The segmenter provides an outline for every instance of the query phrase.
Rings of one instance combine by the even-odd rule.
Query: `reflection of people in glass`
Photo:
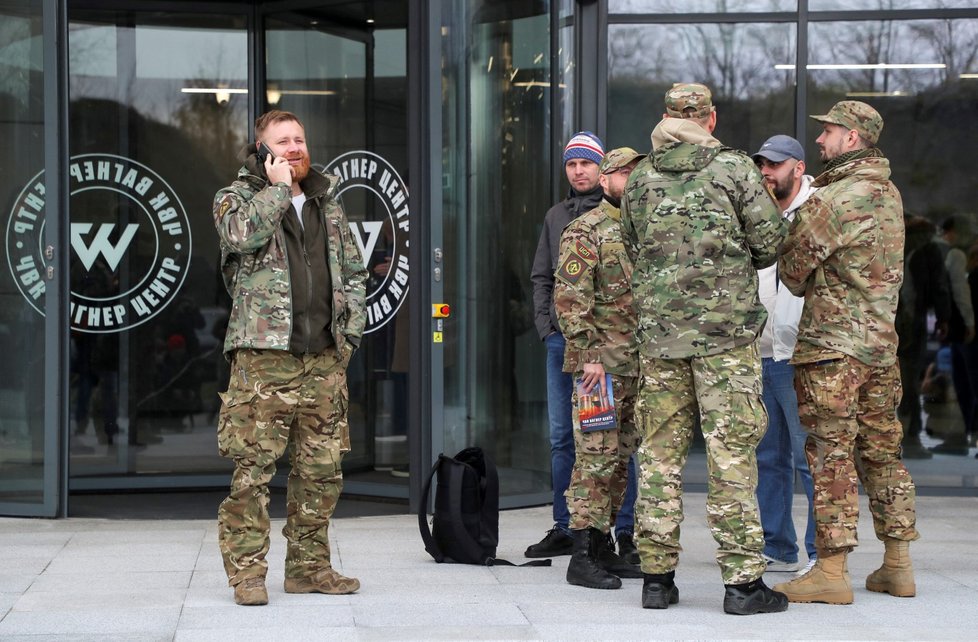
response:
[[[377,427],[375,435],[375,470],[389,470],[394,477],[409,477],[409,468],[407,463],[408,405],[409,334],[409,304],[410,290],[404,293],[397,315],[378,331],[371,333],[371,347],[386,339],[379,352],[384,360],[383,370],[387,372],[387,378],[373,381],[379,390],[389,390],[389,394],[378,394],[379,405],[374,409]],[[395,232],[392,220],[388,217],[383,221],[380,238],[372,253],[368,269],[374,284],[372,289],[376,290],[390,276],[394,256]]]
[[[97,388],[100,395],[100,404],[102,432],[99,439],[112,446],[118,433],[118,336],[114,334],[91,333],[80,329],[71,331],[72,353],[71,365],[75,386],[74,435],[78,437],[86,434],[91,416],[93,394]],[[73,262],[70,272],[73,292],[84,297],[98,299],[116,293],[117,279],[100,255],[88,270],[80,261]],[[72,450],[77,453],[91,452],[91,448],[85,444],[73,443]],[[88,317],[81,315],[81,324]]]
[[[942,341],[947,334],[951,303],[948,287],[948,279],[940,249],[933,239],[937,228],[928,219],[907,215],[905,219],[904,281],[901,287],[896,316],[896,328],[899,338],[897,354],[899,359],[903,394],[897,411],[905,430],[902,441],[902,455],[904,459],[923,459],[933,457],[921,442],[922,420],[920,398],[920,385],[926,363],[927,341],[927,315],[930,310],[934,311],[936,318],[935,336]]]
[[[273,110],[258,118],[255,128],[257,146],[249,146],[236,182],[215,194],[213,215],[220,240],[223,274],[233,301],[224,347],[233,367],[218,422],[218,450],[236,464],[229,495],[219,507],[219,545],[236,604],[261,605],[268,602],[265,580],[269,542],[268,485],[275,472],[277,459],[289,448],[291,468],[288,481],[285,577],[285,592],[345,594],[359,590],[359,580],[342,576],[331,566],[328,527],[342,487],[341,461],[350,448],[346,368],[360,342],[365,323],[365,283],[367,275],[358,245],[334,193],[340,179],[311,171],[304,127],[294,114]]]
[[[974,358],[975,320],[975,304],[966,251],[972,240],[971,222],[961,215],[948,217],[942,224],[942,238],[937,241],[943,253],[951,290],[952,300],[950,323],[947,338],[951,348],[952,364],[952,379],[963,422],[947,433],[943,442],[933,447],[931,451],[938,454],[968,455],[967,431],[972,427],[978,380],[978,366]]]

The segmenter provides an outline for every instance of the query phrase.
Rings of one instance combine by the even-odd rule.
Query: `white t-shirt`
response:
[[[296,215],[300,224],[300,227],[304,228],[302,217],[302,210],[303,206],[307,199],[304,193],[300,193],[292,198],[292,203],[296,213]]]

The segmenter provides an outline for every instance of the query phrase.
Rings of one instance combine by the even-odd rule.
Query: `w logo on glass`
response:
[[[86,242],[85,238],[93,227],[92,223],[71,223],[71,245],[85,269],[90,271],[99,255],[103,256],[110,270],[115,273],[122,258],[139,228],[139,224],[131,223],[126,225],[117,242],[113,243],[110,238],[117,225],[110,223],[99,224],[98,230],[90,243]]]
[[[72,330],[89,333],[111,333],[124,331],[147,322],[163,310],[181,289],[190,265],[192,238],[186,211],[176,193],[159,173],[132,159],[110,154],[84,154],[71,157],[68,169],[71,255],[69,317]],[[10,271],[22,294],[34,309],[44,315],[45,306],[47,257],[43,254],[45,218],[47,213],[44,174],[41,170],[24,188],[11,209],[7,224],[6,244]]]

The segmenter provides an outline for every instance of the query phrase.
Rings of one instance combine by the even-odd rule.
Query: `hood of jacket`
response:
[[[876,181],[884,181],[889,180],[891,173],[889,159],[882,157],[869,157],[852,160],[824,172],[817,177],[813,183],[814,187],[823,187],[839,180],[850,178],[855,178],[859,180]]]
[[[651,136],[653,146],[652,163],[657,171],[668,172],[676,172],[699,171],[708,165],[722,149],[722,144],[707,131],[690,120],[674,118],[665,118],[654,129]]]

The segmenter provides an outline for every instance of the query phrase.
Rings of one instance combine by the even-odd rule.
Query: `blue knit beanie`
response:
[[[563,154],[563,163],[566,164],[569,160],[578,158],[589,160],[597,164],[600,164],[604,155],[603,143],[596,135],[589,131],[583,131],[575,134],[566,145]]]

